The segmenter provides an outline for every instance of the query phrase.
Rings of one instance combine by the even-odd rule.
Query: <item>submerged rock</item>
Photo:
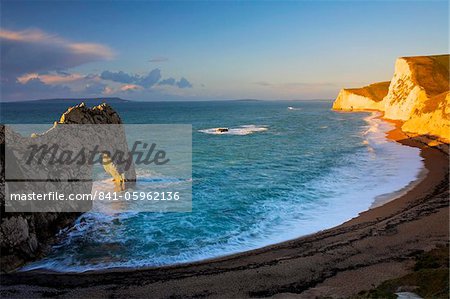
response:
[[[222,133],[227,132],[230,130],[227,128],[218,128],[217,127],[216,132]]]

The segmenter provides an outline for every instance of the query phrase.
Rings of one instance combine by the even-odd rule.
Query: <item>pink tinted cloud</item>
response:
[[[24,84],[30,80],[34,79],[38,79],[42,82],[50,85],[65,84],[74,82],[79,81],[85,79],[85,76],[80,74],[70,74],[66,75],[54,74],[44,74],[30,73],[21,76],[17,78],[17,81],[22,84]]]
[[[142,89],[142,87],[134,84],[127,84],[120,87],[121,92],[122,91],[132,91]]]
[[[35,42],[47,40],[52,40],[57,41],[57,37],[47,34],[40,30],[34,29],[29,29],[21,31],[12,31],[4,29],[0,29],[0,38],[2,39],[18,41],[31,42]]]
[[[0,35],[1,65],[3,76],[12,77],[16,77],[28,73],[35,73],[67,69],[87,63],[95,61],[112,59],[115,55],[112,49],[104,45],[95,43],[73,42],[59,36],[50,34],[38,29],[29,29],[21,31],[14,31],[1,28]]]

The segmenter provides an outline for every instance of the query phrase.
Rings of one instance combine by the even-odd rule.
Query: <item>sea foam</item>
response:
[[[263,132],[268,130],[269,129],[265,126],[249,125],[244,125],[234,128],[227,128],[226,127],[227,131],[222,131],[220,130],[224,128],[214,128],[198,130],[200,132],[208,134],[219,135],[247,135],[258,132]]]

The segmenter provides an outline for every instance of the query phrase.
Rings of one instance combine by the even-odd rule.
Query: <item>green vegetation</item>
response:
[[[427,252],[420,253],[416,258],[416,263],[412,272],[402,277],[390,280],[384,282],[374,289],[367,291],[360,292],[355,298],[379,298],[394,299],[398,297],[394,294],[401,288],[413,289],[413,292],[424,298],[449,298],[449,247],[448,244],[446,246],[442,246]]]

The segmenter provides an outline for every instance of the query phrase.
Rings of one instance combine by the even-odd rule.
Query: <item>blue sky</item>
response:
[[[1,0],[2,90],[1,99],[5,101],[60,97],[111,96],[140,100],[171,100],[256,98],[261,99],[307,99],[334,98],[341,87],[352,87],[390,79],[396,57],[448,53],[448,1],[361,1],[357,2],[341,1],[240,2],[108,1],[13,1]]]

